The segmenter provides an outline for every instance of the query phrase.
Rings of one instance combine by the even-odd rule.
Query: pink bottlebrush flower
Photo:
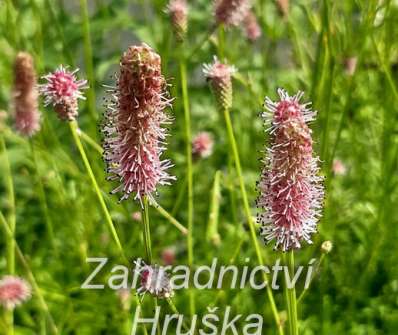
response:
[[[72,121],[76,119],[78,115],[78,99],[85,99],[81,91],[88,88],[87,80],[77,80],[75,74],[80,70],[78,69],[71,72],[69,71],[61,65],[59,68],[45,76],[42,78],[47,80],[47,83],[39,86],[40,92],[45,97],[45,105],[53,105],[56,112],[61,120]]]
[[[276,0],[276,1],[278,8],[279,12],[285,17],[287,17],[289,13],[289,0]]]
[[[335,159],[333,162],[332,170],[335,175],[345,175],[346,173],[346,167],[342,161],[338,159]]]
[[[170,281],[169,276],[165,268],[156,264],[154,265],[147,265],[142,262],[136,262],[136,267],[137,265],[136,272],[138,270],[141,277],[141,286],[137,289],[137,293],[140,294],[150,293],[152,295],[159,298],[168,298],[173,296],[173,289]]]
[[[29,137],[35,134],[40,128],[40,114],[38,108],[38,102],[37,79],[32,56],[25,52],[19,52],[16,57],[14,67],[13,105],[15,117],[15,126],[18,132],[23,135]]]
[[[4,306],[7,309],[12,309],[26,301],[31,297],[31,288],[29,284],[23,279],[15,276],[8,276],[3,277],[0,281],[0,304]]]
[[[348,57],[348,58],[344,60],[344,63],[345,71],[348,76],[353,76],[354,72],[355,73],[357,65],[357,57]]]
[[[231,26],[239,26],[246,16],[252,5],[250,0],[215,0],[215,16],[216,24],[223,24],[228,27]]]
[[[188,11],[188,6],[186,0],[171,0],[167,6],[166,10],[169,15],[172,24],[178,40],[182,41],[184,38],[187,31]]]
[[[136,211],[132,213],[132,218],[134,221],[141,222],[142,220],[142,213],[140,211]]]
[[[175,249],[171,247],[167,247],[169,248],[166,248],[162,251],[161,256],[162,260],[165,265],[170,265],[174,264],[175,260]]]
[[[161,57],[145,44],[138,46],[131,46],[123,55],[120,64],[120,72],[118,76],[116,87],[110,90],[113,94],[112,100],[107,109],[103,128],[104,136],[104,158],[107,165],[107,171],[110,175],[109,180],[118,180],[122,183],[111,193],[123,192],[121,200],[127,199],[131,193],[135,194],[134,199],[141,201],[143,196],[148,197],[151,202],[155,203],[153,196],[157,189],[158,185],[167,185],[176,178],[170,175],[165,171],[172,166],[169,160],[161,160],[161,155],[165,149],[166,129],[161,125],[170,123],[171,119],[163,110],[170,105],[166,90],[166,82],[161,73]]]
[[[247,38],[252,42],[256,40],[261,36],[262,32],[257,20],[257,18],[253,12],[249,11],[246,16],[243,23],[244,23],[244,28]]]
[[[301,241],[312,243],[310,238],[312,234],[316,232],[316,228],[322,206],[324,192],[322,183],[323,177],[319,176],[318,158],[314,157],[311,131],[307,123],[313,120],[316,114],[309,107],[310,103],[299,104],[303,93],[299,92],[294,96],[289,96],[285,90],[277,89],[281,101],[274,102],[266,97],[265,104],[267,111],[262,114],[266,122],[272,122],[269,128],[270,140],[270,146],[267,150],[260,181],[258,187],[260,193],[257,202],[259,207],[266,210],[258,215],[258,221],[262,224],[261,234],[266,242],[275,241],[275,250],[279,247],[284,251],[296,248],[301,248]]]
[[[213,139],[210,133],[206,132],[199,132],[194,138],[192,144],[192,153],[195,157],[204,158],[208,157],[212,154],[213,150],[213,143],[214,145]]]
[[[210,83],[213,93],[216,99],[219,106],[224,109],[229,109],[232,105],[232,82],[231,78],[232,74],[236,72],[235,67],[224,64],[219,61],[215,55],[213,64],[205,64],[204,67],[203,72]]]

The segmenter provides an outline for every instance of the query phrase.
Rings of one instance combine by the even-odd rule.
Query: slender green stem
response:
[[[3,135],[1,133],[0,138],[1,151],[3,154],[4,170],[5,185],[8,196],[8,200],[7,204],[8,210],[7,221],[8,219],[11,234],[7,236],[6,242],[7,264],[7,270],[8,274],[15,274],[15,239],[14,241],[16,226],[15,203],[15,198],[14,187],[10,163],[6,143]],[[7,335],[14,335],[14,315],[13,310],[5,311],[5,315],[7,324]]]
[[[40,288],[38,285],[36,280],[25,257],[17,243],[13,232],[10,226],[4,217],[1,211],[0,213],[0,220],[8,239],[12,239],[14,243],[16,252],[21,262],[24,267],[27,274],[29,280],[34,290],[36,298],[37,297],[42,310],[46,313],[50,326],[50,328],[53,334],[58,334],[58,330],[50,313],[47,303],[46,303]]]
[[[99,153],[102,155],[103,151],[102,147],[92,138],[85,132],[80,129],[78,131],[79,136],[84,140],[82,141],[84,141]]]
[[[80,0],[80,7],[82,19],[82,24],[84,43],[84,52],[85,66],[89,83],[89,88],[87,92],[87,97],[88,107],[91,115],[94,120],[98,119],[97,118],[95,103],[95,82],[93,60],[92,45],[91,43],[89,18],[87,4],[87,0]]]
[[[188,231],[186,227],[185,227],[179,222],[169,213],[162,207],[158,204],[154,206],[157,211],[173,225],[179,230],[180,230],[183,235],[187,235],[188,233]]]
[[[301,304],[300,303],[306,295],[306,294],[309,290],[309,288],[312,283],[314,279],[316,274],[318,273],[319,269],[323,262],[325,258],[326,253],[323,253],[320,258],[319,262],[316,268],[315,269],[314,273],[310,279],[310,281],[308,285],[308,288],[304,289],[301,293],[297,299],[297,304]]]
[[[171,298],[168,298],[166,299],[169,306],[173,312],[174,314],[179,315],[181,315],[180,314],[177,308]],[[183,321],[183,326],[185,330],[186,331],[190,333],[190,327],[185,323],[187,322]],[[185,318],[184,319],[185,321]]]
[[[193,175],[192,164],[191,131],[191,126],[189,104],[188,89],[187,82],[186,65],[184,59],[180,58],[180,71],[182,91],[183,105],[184,113],[185,129],[186,145],[187,167],[187,177],[188,181],[187,185],[188,193],[188,232],[187,236],[188,258],[188,264],[191,269],[193,262],[193,217],[194,213],[193,202]],[[195,315],[195,298],[193,290],[190,290],[190,311],[191,315]]]
[[[295,286],[288,287],[288,283],[286,279],[286,284],[285,293],[287,301],[288,313],[288,319],[289,323],[290,335],[299,335],[298,328],[298,324],[297,303]],[[285,263],[288,267],[290,280],[294,277],[294,271],[295,273],[294,266],[295,268],[294,261],[294,252],[292,249],[288,254],[284,254]]]
[[[146,262],[149,264],[153,263],[152,262],[152,258],[151,239],[150,230],[149,215],[149,211],[148,200],[146,196],[144,196],[142,202],[142,211],[143,233],[144,245],[146,256]]]
[[[126,258],[123,249],[118,236],[108,209],[91,167],[83,146],[80,140],[78,133],[78,126],[76,121],[69,122],[69,123],[73,138],[81,156],[86,169],[89,176],[102,209],[105,216],[106,221],[113,237],[115,241],[119,251],[125,260]]]
[[[264,263],[259,244],[257,238],[256,231],[251,212],[248,199],[247,193],[245,188],[241,166],[238,149],[233,130],[230,114],[228,109],[224,109],[224,116],[226,124],[230,145],[231,147],[239,182],[244,208],[245,213],[250,229],[251,236],[252,240],[255,250],[259,265],[264,265]],[[283,330],[282,326],[280,322],[279,314],[274,299],[272,290],[269,285],[266,286],[267,294],[273,315],[275,321],[278,329],[278,334],[283,334]],[[264,279],[268,284],[268,279],[267,275],[263,272]]]

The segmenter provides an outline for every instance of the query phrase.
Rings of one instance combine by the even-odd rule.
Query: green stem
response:
[[[95,121],[97,118],[95,107],[95,82],[93,60],[92,45],[91,41],[90,32],[90,27],[88,11],[87,4],[87,0],[80,0],[80,7],[82,19],[82,24],[84,43],[84,54],[85,64],[89,86],[90,86],[87,92],[87,97],[88,107],[92,117]]]
[[[143,233],[144,245],[146,256],[146,260],[147,264],[151,264],[152,262],[151,238],[150,231],[149,215],[149,211],[148,200],[146,196],[144,196],[142,202],[142,211]]]
[[[291,287],[292,288],[287,287],[288,284],[286,279],[285,295],[287,300],[288,314],[289,327],[290,331],[290,335],[299,335],[298,328],[298,324],[297,303],[295,286]],[[285,263],[288,267],[290,280],[294,277],[294,252],[292,249],[288,254],[284,254]]]
[[[187,167],[187,177],[188,181],[187,185],[188,193],[188,232],[187,237],[188,259],[188,266],[192,269],[193,261],[193,217],[194,213],[193,202],[193,173],[192,169],[191,126],[189,105],[188,88],[187,83],[186,66],[185,62],[181,57],[180,64],[180,71],[182,91],[183,105],[184,113],[185,129],[186,145]],[[193,290],[189,290],[190,304],[190,311],[191,315],[195,315],[195,299]]]
[[[306,294],[309,290],[309,288],[313,281],[315,277],[315,274],[318,273],[319,269],[322,264],[326,254],[324,253],[323,253],[320,258],[319,262],[314,272],[314,273],[310,279],[310,281],[308,285],[308,288],[303,290],[297,299],[297,304],[301,304],[300,303],[306,295]]]
[[[162,207],[158,204],[154,206],[155,208],[159,213],[161,215],[165,218],[173,225],[179,230],[180,230],[183,235],[187,235],[188,233],[188,231],[186,227],[185,227],[179,222],[169,213]]]
[[[75,143],[79,151],[86,169],[91,181],[105,217],[106,221],[120,253],[125,260],[126,258],[123,249],[118,236],[111,217],[102,194],[95,177],[88,159],[83,146],[80,140],[78,133],[78,126],[76,120],[68,123],[69,124]]]
[[[21,262],[24,267],[30,282],[34,290],[36,298],[37,297],[42,310],[46,313],[50,326],[50,328],[53,334],[58,334],[58,330],[51,315],[47,304],[40,289],[27,261],[24,255],[16,242],[15,237],[12,230],[10,226],[5,219],[1,211],[0,214],[0,220],[2,224],[4,230],[7,236],[7,239],[12,239],[14,243],[16,252]]]
[[[14,187],[10,163],[6,143],[3,135],[1,133],[0,138],[1,151],[3,154],[4,170],[5,185],[8,196],[8,209],[7,221],[8,219],[11,234],[7,236],[6,242],[7,260],[7,270],[8,274],[15,274],[15,234],[16,226],[15,203],[15,198]],[[14,335],[14,315],[13,310],[5,311],[6,323],[7,321],[8,330],[7,335]]]
[[[79,136],[84,140],[82,141],[84,141],[99,153],[102,155],[103,154],[103,150],[101,146],[92,138],[90,136],[80,129],[78,131]]]
[[[256,231],[251,212],[250,208],[247,194],[246,189],[244,183],[239,154],[233,130],[230,114],[228,109],[224,109],[224,116],[226,124],[230,145],[231,147],[240,186],[241,194],[242,196],[245,214],[249,225],[252,240],[255,250],[259,265],[263,266],[264,263],[259,244],[257,238]],[[266,288],[269,301],[275,322],[277,326],[279,335],[283,334],[283,330],[282,326],[280,322],[279,314],[274,299],[272,290],[268,284],[266,287]],[[268,278],[264,271],[263,274],[264,280],[268,283]]]

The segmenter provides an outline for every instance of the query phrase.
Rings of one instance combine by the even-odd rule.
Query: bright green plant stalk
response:
[[[81,156],[86,169],[94,188],[96,194],[99,201],[107,223],[113,237],[115,241],[119,251],[122,256],[126,259],[123,249],[118,236],[111,217],[102,194],[95,177],[88,159],[83,146],[80,140],[78,133],[78,125],[76,121],[70,121],[69,124],[73,137],[73,138]]]
[[[179,222],[168,212],[162,207],[159,205],[157,204],[154,206],[160,215],[161,215],[165,218],[173,225],[179,230],[180,230],[183,235],[188,235],[188,229],[185,227]]]
[[[149,209],[148,200],[146,196],[144,196],[142,202],[143,202],[142,207],[142,213],[143,231],[143,235],[144,245],[146,256],[146,262],[149,264],[153,263],[152,262],[152,258],[151,237],[150,232],[149,213]]]
[[[314,273],[310,279],[309,283],[308,288],[303,290],[297,299],[297,304],[300,304],[301,302],[304,298],[309,290],[309,288],[313,281],[315,276],[318,272],[325,258],[326,254],[327,253],[323,253],[321,256],[317,266],[316,267]]]
[[[5,173],[4,173],[6,188],[8,196],[8,205],[9,209],[7,218],[9,223],[10,232],[11,234],[7,235],[6,243],[7,263],[7,270],[8,274],[15,274],[15,239],[14,241],[16,226],[15,203],[15,198],[14,187],[10,163],[7,149],[5,140],[3,135],[1,133],[0,137],[0,141],[1,151],[3,154],[4,167]],[[12,335],[14,334],[14,317],[13,310],[5,312],[8,327],[7,334]]]
[[[14,234],[10,226],[7,222],[1,211],[0,213],[0,220],[2,224],[4,230],[7,236],[7,240],[12,239],[14,243],[16,252],[21,262],[24,267],[35,294],[39,302],[41,308],[45,313],[49,322],[50,327],[52,334],[58,334],[58,330],[51,315],[47,304],[44,298],[40,288],[38,285],[36,280],[24,255],[19,247],[17,242],[16,242]]]
[[[93,121],[97,119],[95,104],[95,82],[93,60],[92,43],[91,43],[89,18],[87,4],[87,0],[80,0],[80,8],[82,20],[82,26],[84,42],[84,55],[87,78],[89,82],[89,88],[87,92],[87,96],[88,108],[93,119]]]
[[[288,318],[290,333],[290,335],[298,335],[298,322],[297,305],[297,301],[295,287],[289,288],[286,280],[286,284],[285,293],[288,312]],[[290,275],[289,275],[292,279],[294,275],[294,251],[292,250],[284,254],[285,265],[288,266],[289,271]]]
[[[193,265],[193,217],[194,213],[193,202],[193,171],[192,166],[191,127],[188,92],[187,82],[186,67],[185,61],[182,57],[180,60],[180,69],[181,83],[183,103],[184,114],[185,128],[186,146],[187,164],[187,176],[188,184],[187,182],[188,196],[188,232],[187,236],[188,258],[188,265],[191,269]],[[193,290],[189,290],[190,307],[190,311],[191,315],[195,315],[195,296]]]
[[[247,194],[243,178],[239,154],[234,134],[231,120],[229,110],[225,108],[223,111],[231,149],[233,157],[235,162],[235,166],[238,177],[244,208],[245,213],[249,226],[252,240],[255,250],[259,265],[263,266],[264,263],[259,244],[257,238],[256,231],[251,212]],[[267,284],[266,289],[273,316],[278,329],[278,332],[280,335],[284,333],[282,326],[280,322],[279,314],[276,306],[271,287]],[[263,272],[264,280],[268,283],[268,279],[267,275]]]

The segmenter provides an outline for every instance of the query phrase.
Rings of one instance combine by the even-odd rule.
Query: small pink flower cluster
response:
[[[31,288],[29,284],[23,279],[15,276],[4,276],[0,281],[0,304],[2,305],[7,309],[12,309],[26,301],[31,297]]]
[[[183,40],[187,31],[188,9],[186,0],[170,0],[170,1],[166,9],[170,17],[171,22],[174,28],[174,30],[177,36],[178,40]]]
[[[239,26],[243,21],[247,15],[252,5],[250,0],[216,0],[215,5],[215,18],[217,24],[223,24],[228,27],[229,26]]]
[[[43,79],[47,79],[47,83],[39,86],[40,92],[45,98],[45,105],[53,105],[60,119],[63,120],[72,121],[76,119],[78,114],[78,99],[85,99],[85,98],[80,90],[88,88],[86,80],[77,80],[75,75],[78,70],[78,68],[72,72],[69,71],[61,65],[57,70],[43,77]]]
[[[322,183],[323,177],[319,176],[318,158],[313,156],[311,132],[307,123],[313,120],[316,113],[309,109],[309,104],[299,104],[303,93],[299,92],[294,96],[289,96],[286,91],[279,89],[280,101],[274,102],[267,97],[265,103],[267,111],[262,115],[271,125],[269,129],[270,139],[270,146],[267,150],[260,182],[258,186],[260,193],[258,200],[258,206],[265,210],[257,217],[262,226],[261,234],[266,242],[276,240],[275,248],[280,248],[285,251],[295,248],[300,248],[303,240],[311,244],[311,234],[315,233],[317,225],[321,212],[324,191]]]
[[[194,138],[192,144],[192,154],[196,157],[202,158],[206,158],[208,157],[212,154],[213,148],[213,144],[214,144],[212,136],[207,132],[199,132]]]
[[[210,83],[213,93],[215,97],[220,108],[229,109],[232,105],[232,83],[231,78],[232,74],[236,72],[235,67],[222,63],[214,55],[214,60],[212,64],[204,64],[203,72]]]

